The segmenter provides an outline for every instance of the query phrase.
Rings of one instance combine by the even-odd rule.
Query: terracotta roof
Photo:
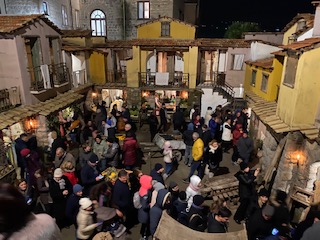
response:
[[[299,36],[311,29],[313,28],[314,24],[314,19],[310,19],[312,20],[307,20],[306,25],[306,26],[294,33],[294,35]]]
[[[280,117],[276,114],[277,104],[276,102],[269,102],[263,99],[250,91],[246,91],[246,97],[250,99],[252,103],[249,105],[262,122],[267,125],[271,128],[277,133],[282,133],[294,131],[300,131],[307,138],[311,140],[316,140],[319,136],[319,130],[314,126],[308,125],[290,126],[280,119]]]
[[[83,37],[90,36],[92,32],[92,30],[89,30],[80,29],[76,30],[61,30],[63,35],[61,36],[65,38],[68,37]]]
[[[265,59],[262,59],[254,61],[247,61],[244,63],[258,67],[260,67],[266,69],[272,69],[273,67],[273,58],[269,58]]]
[[[32,116],[38,114],[39,111],[35,110],[32,106],[28,106],[24,105],[9,110],[1,113],[0,116],[0,129],[4,129],[22,120]]]
[[[297,22],[301,19],[305,19],[306,21],[311,20],[315,19],[314,18],[314,14],[306,13],[298,13],[284,28],[282,31],[283,33],[285,32],[290,28]]]
[[[164,20],[165,21],[172,21],[180,23],[186,25],[193,27],[198,27],[194,25],[180,20],[178,19],[173,18],[165,16],[164,16],[156,19],[155,19],[142,23],[138,25],[136,25],[137,28],[142,26],[147,25],[160,21]]]
[[[91,50],[92,50],[92,48],[83,46],[77,44],[71,43],[67,41],[62,41],[62,49],[68,52],[82,51]]]
[[[107,40],[105,44],[95,44],[96,47],[119,48],[131,48],[132,46],[153,47],[183,47],[196,46],[203,47],[222,48],[226,48],[230,47],[237,48],[249,48],[251,43],[243,39],[224,39],[214,38],[212,39],[198,39],[194,40],[184,39],[144,39],[122,40]]]
[[[315,37],[317,38],[309,38],[302,41],[295,42],[291,44],[281,46],[279,46],[285,50],[289,49],[294,50],[298,50],[304,48],[309,47],[315,44],[320,43],[320,37]]]
[[[29,15],[1,15],[0,18],[0,34],[3,33],[10,34],[8,33],[13,33],[18,30],[33,23],[33,22],[38,20],[40,19],[47,23],[52,28],[59,33],[61,33],[61,30],[52,22],[42,14],[33,14]]]

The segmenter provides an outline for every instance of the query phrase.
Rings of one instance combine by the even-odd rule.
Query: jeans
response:
[[[192,162],[190,172],[188,178],[190,179],[191,176],[195,174],[194,173],[197,169],[198,175],[201,179],[202,176],[200,175],[202,174],[201,171],[202,173],[201,168],[202,168],[201,164],[201,160],[197,160],[199,161],[194,161]]]
[[[172,163],[165,163],[165,172],[168,176],[172,168]]]
[[[192,162],[192,146],[186,146],[185,153],[185,161],[184,159],[185,164],[191,164]]]

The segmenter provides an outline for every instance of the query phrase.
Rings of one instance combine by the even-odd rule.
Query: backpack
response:
[[[138,191],[134,193],[133,200],[133,204],[136,209],[140,209],[142,206],[140,200],[140,198],[139,191]]]

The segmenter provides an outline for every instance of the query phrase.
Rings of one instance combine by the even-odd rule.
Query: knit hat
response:
[[[199,195],[195,195],[193,198],[193,204],[197,206],[201,206],[201,205],[204,201],[205,200],[203,196]]]
[[[93,204],[91,200],[88,198],[81,198],[79,201],[79,203],[81,207],[81,209],[85,209],[84,210],[89,207]]]
[[[156,163],[155,166],[155,170],[158,171],[163,168],[163,165],[160,163]]]
[[[247,168],[248,167],[247,163],[243,162],[241,162],[240,165],[240,169],[243,170]]]
[[[270,195],[267,189],[263,188],[259,191],[258,196],[264,196],[269,197]]]
[[[89,159],[90,162],[93,163],[97,163],[99,160],[97,155],[96,154],[92,154]]]
[[[186,198],[187,196],[185,191],[183,191],[179,192],[179,196],[178,194],[180,200],[186,200]]]
[[[113,143],[114,142],[114,138],[110,137],[108,137],[106,141],[110,143]]]
[[[273,216],[275,211],[274,207],[270,205],[267,205],[263,208],[262,213],[265,215],[271,217]]]
[[[63,175],[62,169],[60,168],[56,168],[54,172],[54,177],[62,177]]]
[[[81,185],[77,184],[76,183],[73,187],[73,193],[75,194],[82,191],[83,189],[83,187]]]
[[[277,190],[276,200],[279,202],[285,202],[285,199],[286,201],[287,196],[286,192],[285,192],[281,190]]]
[[[175,182],[174,181],[170,181],[169,188],[173,189],[174,188],[179,185]]]
[[[29,150],[31,149],[25,148],[21,150],[20,153],[22,157],[26,157],[29,153],[30,154],[31,151]]]

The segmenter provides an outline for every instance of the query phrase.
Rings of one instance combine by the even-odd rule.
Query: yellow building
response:
[[[282,31],[284,33],[283,40],[283,45],[286,45],[292,43],[296,41],[300,31],[310,28],[313,24],[314,18],[314,14],[306,13],[302,13],[298,14],[286,25]]]
[[[307,127],[319,124],[320,120],[320,110],[319,106],[320,100],[320,70],[319,66],[320,60],[320,38],[310,38],[303,41],[293,43],[289,45],[283,46],[284,50],[283,51],[286,55],[284,62],[284,71],[281,83],[277,109],[277,115],[287,124],[292,127]]]
[[[272,58],[263,59],[255,61],[246,61],[246,69],[244,85],[244,89],[245,93],[251,92],[257,95],[267,101],[277,101],[283,66],[283,61],[284,57],[277,55],[276,57]]]

